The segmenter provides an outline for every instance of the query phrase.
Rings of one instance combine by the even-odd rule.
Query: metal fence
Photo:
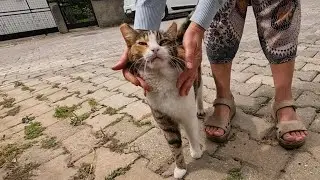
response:
[[[18,33],[27,32],[46,29],[55,28],[56,26],[55,22],[47,2],[46,0],[0,0],[0,36],[9,35]]]

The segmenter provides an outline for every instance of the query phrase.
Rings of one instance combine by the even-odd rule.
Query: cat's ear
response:
[[[135,43],[137,35],[138,35],[138,32],[136,31],[127,24],[125,23],[120,26],[120,30],[124,39],[125,39],[127,46],[130,47]]]
[[[168,33],[172,38],[176,39],[177,35],[177,30],[178,32],[177,27],[177,25],[174,21],[168,29],[167,29],[166,33]]]

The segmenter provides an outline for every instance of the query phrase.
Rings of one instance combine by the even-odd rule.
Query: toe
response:
[[[286,141],[294,141],[295,140],[295,136],[291,135],[291,133],[286,133],[283,135],[283,139]]]
[[[217,129],[214,133],[215,136],[222,136],[224,134],[224,130],[220,128],[217,128]]]

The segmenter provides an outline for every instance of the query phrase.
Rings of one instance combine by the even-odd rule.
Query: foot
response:
[[[214,109],[214,113],[213,114],[217,116],[224,117],[225,120],[227,123],[230,112],[230,111],[229,107],[225,105],[216,105]],[[210,135],[210,136],[214,136],[219,137],[224,135],[225,131],[222,129],[217,127],[211,126],[206,126],[205,129],[206,133]]]
[[[297,119],[297,115],[293,108],[291,107],[286,107],[281,109],[277,111],[277,116],[279,120],[280,121],[289,121],[295,119]],[[285,141],[292,142],[297,142],[301,141],[305,139],[307,135],[307,131],[292,131],[283,135],[282,137]]]
[[[174,172],[174,178],[178,179],[182,179],[185,175],[187,171],[186,169],[181,169],[177,167],[175,167]]]
[[[197,112],[197,117],[200,119],[204,119],[206,114],[205,113],[204,109],[198,109]]]
[[[194,148],[190,147],[190,152],[191,156],[193,159],[197,159],[201,158],[203,153],[201,149],[202,148]]]

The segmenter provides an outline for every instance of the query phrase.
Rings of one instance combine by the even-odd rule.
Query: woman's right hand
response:
[[[126,67],[126,66],[128,59],[128,53],[129,49],[126,47],[122,55],[121,55],[120,59],[116,65],[112,67],[112,70],[120,70],[122,69],[123,76],[124,76],[126,80],[127,80],[133,84],[137,86],[141,86],[145,91],[150,91],[151,89],[149,85],[147,85],[147,84],[141,77],[135,76],[129,72],[129,71]]]

